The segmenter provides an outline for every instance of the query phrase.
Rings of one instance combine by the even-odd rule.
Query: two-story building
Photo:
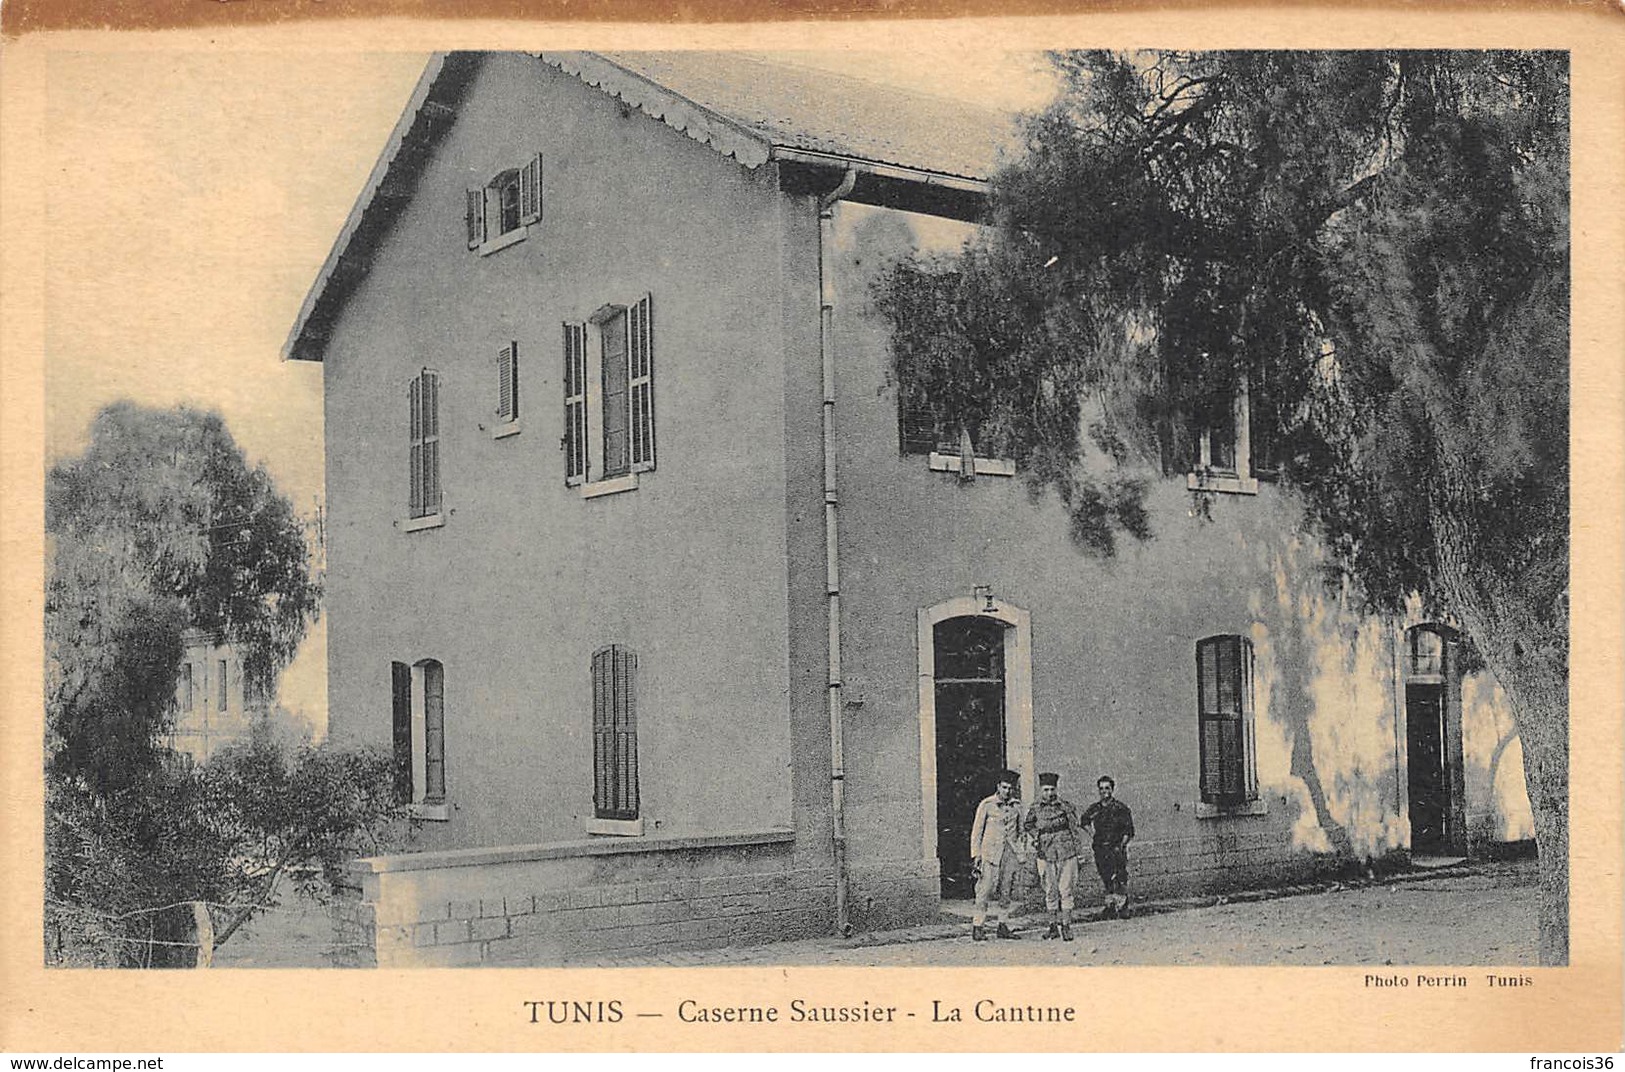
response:
[[[1015,768],[1030,800],[1040,769],[1059,772],[1063,794],[1083,804],[1106,772],[1136,815],[1132,881],[1139,892],[1206,890],[1266,881],[1396,853],[1459,854],[1531,836],[1511,715],[1485,675],[1460,673],[1453,633],[1440,623],[1372,619],[1320,581],[1322,554],[1287,497],[1252,465],[1245,397],[1232,427],[1203,439],[1200,473],[1150,474],[1153,539],[1102,560],[1076,550],[1061,506],[1030,491],[1016,466],[920,428],[892,382],[889,327],[872,306],[872,283],[887,264],[917,248],[955,248],[980,216],[1010,121],[972,106],[770,60],[723,54],[455,53],[433,58],[297,318],[285,354],[325,363],[330,735],[395,750],[399,792],[419,820],[404,852],[362,860],[340,925],[384,964],[546,963],[580,951],[679,947],[884,927],[935,917],[944,898],[965,897],[969,819],[999,767]]]

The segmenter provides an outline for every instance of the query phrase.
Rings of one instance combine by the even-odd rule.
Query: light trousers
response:
[[[1077,857],[1072,857],[1058,862],[1039,858],[1039,869],[1044,885],[1046,906],[1050,912],[1063,911],[1069,919],[1074,906],[1074,893],[1077,871]]]

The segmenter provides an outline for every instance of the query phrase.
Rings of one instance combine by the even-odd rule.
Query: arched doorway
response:
[[[1442,628],[1424,625],[1411,628],[1406,632],[1405,695],[1407,761],[1406,778],[1412,854],[1419,855],[1459,855],[1465,852],[1463,769],[1459,689],[1457,685],[1451,638]]]
[[[1007,767],[1021,775],[1024,792],[1032,777],[1032,713],[1029,627],[1026,612],[992,600],[955,599],[920,612],[919,633],[922,793],[925,858],[938,861],[943,898],[960,900],[972,896],[968,836],[978,802],[993,791],[996,772]]]

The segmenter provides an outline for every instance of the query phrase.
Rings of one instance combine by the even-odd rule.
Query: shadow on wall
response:
[[[1348,860],[1375,860],[1407,844],[1409,830],[1400,808],[1392,641],[1385,623],[1363,614],[1350,591],[1331,592],[1321,581],[1324,555],[1301,539],[1265,551],[1263,564],[1273,588],[1253,596],[1255,671],[1255,720],[1260,791],[1286,800],[1297,812],[1289,816],[1293,849]]]

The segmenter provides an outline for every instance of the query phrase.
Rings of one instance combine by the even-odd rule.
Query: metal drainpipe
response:
[[[832,244],[834,205],[850,193],[856,181],[856,170],[848,168],[840,184],[818,201],[818,263],[820,302],[820,344],[822,375],[822,434],[828,642],[828,710],[830,729],[832,832],[835,872],[835,931],[844,938],[853,933],[848,914],[848,883],[844,813],[843,688],[841,662],[841,623],[837,507],[838,503],[835,424],[835,352],[832,327],[835,289],[825,254]]]

